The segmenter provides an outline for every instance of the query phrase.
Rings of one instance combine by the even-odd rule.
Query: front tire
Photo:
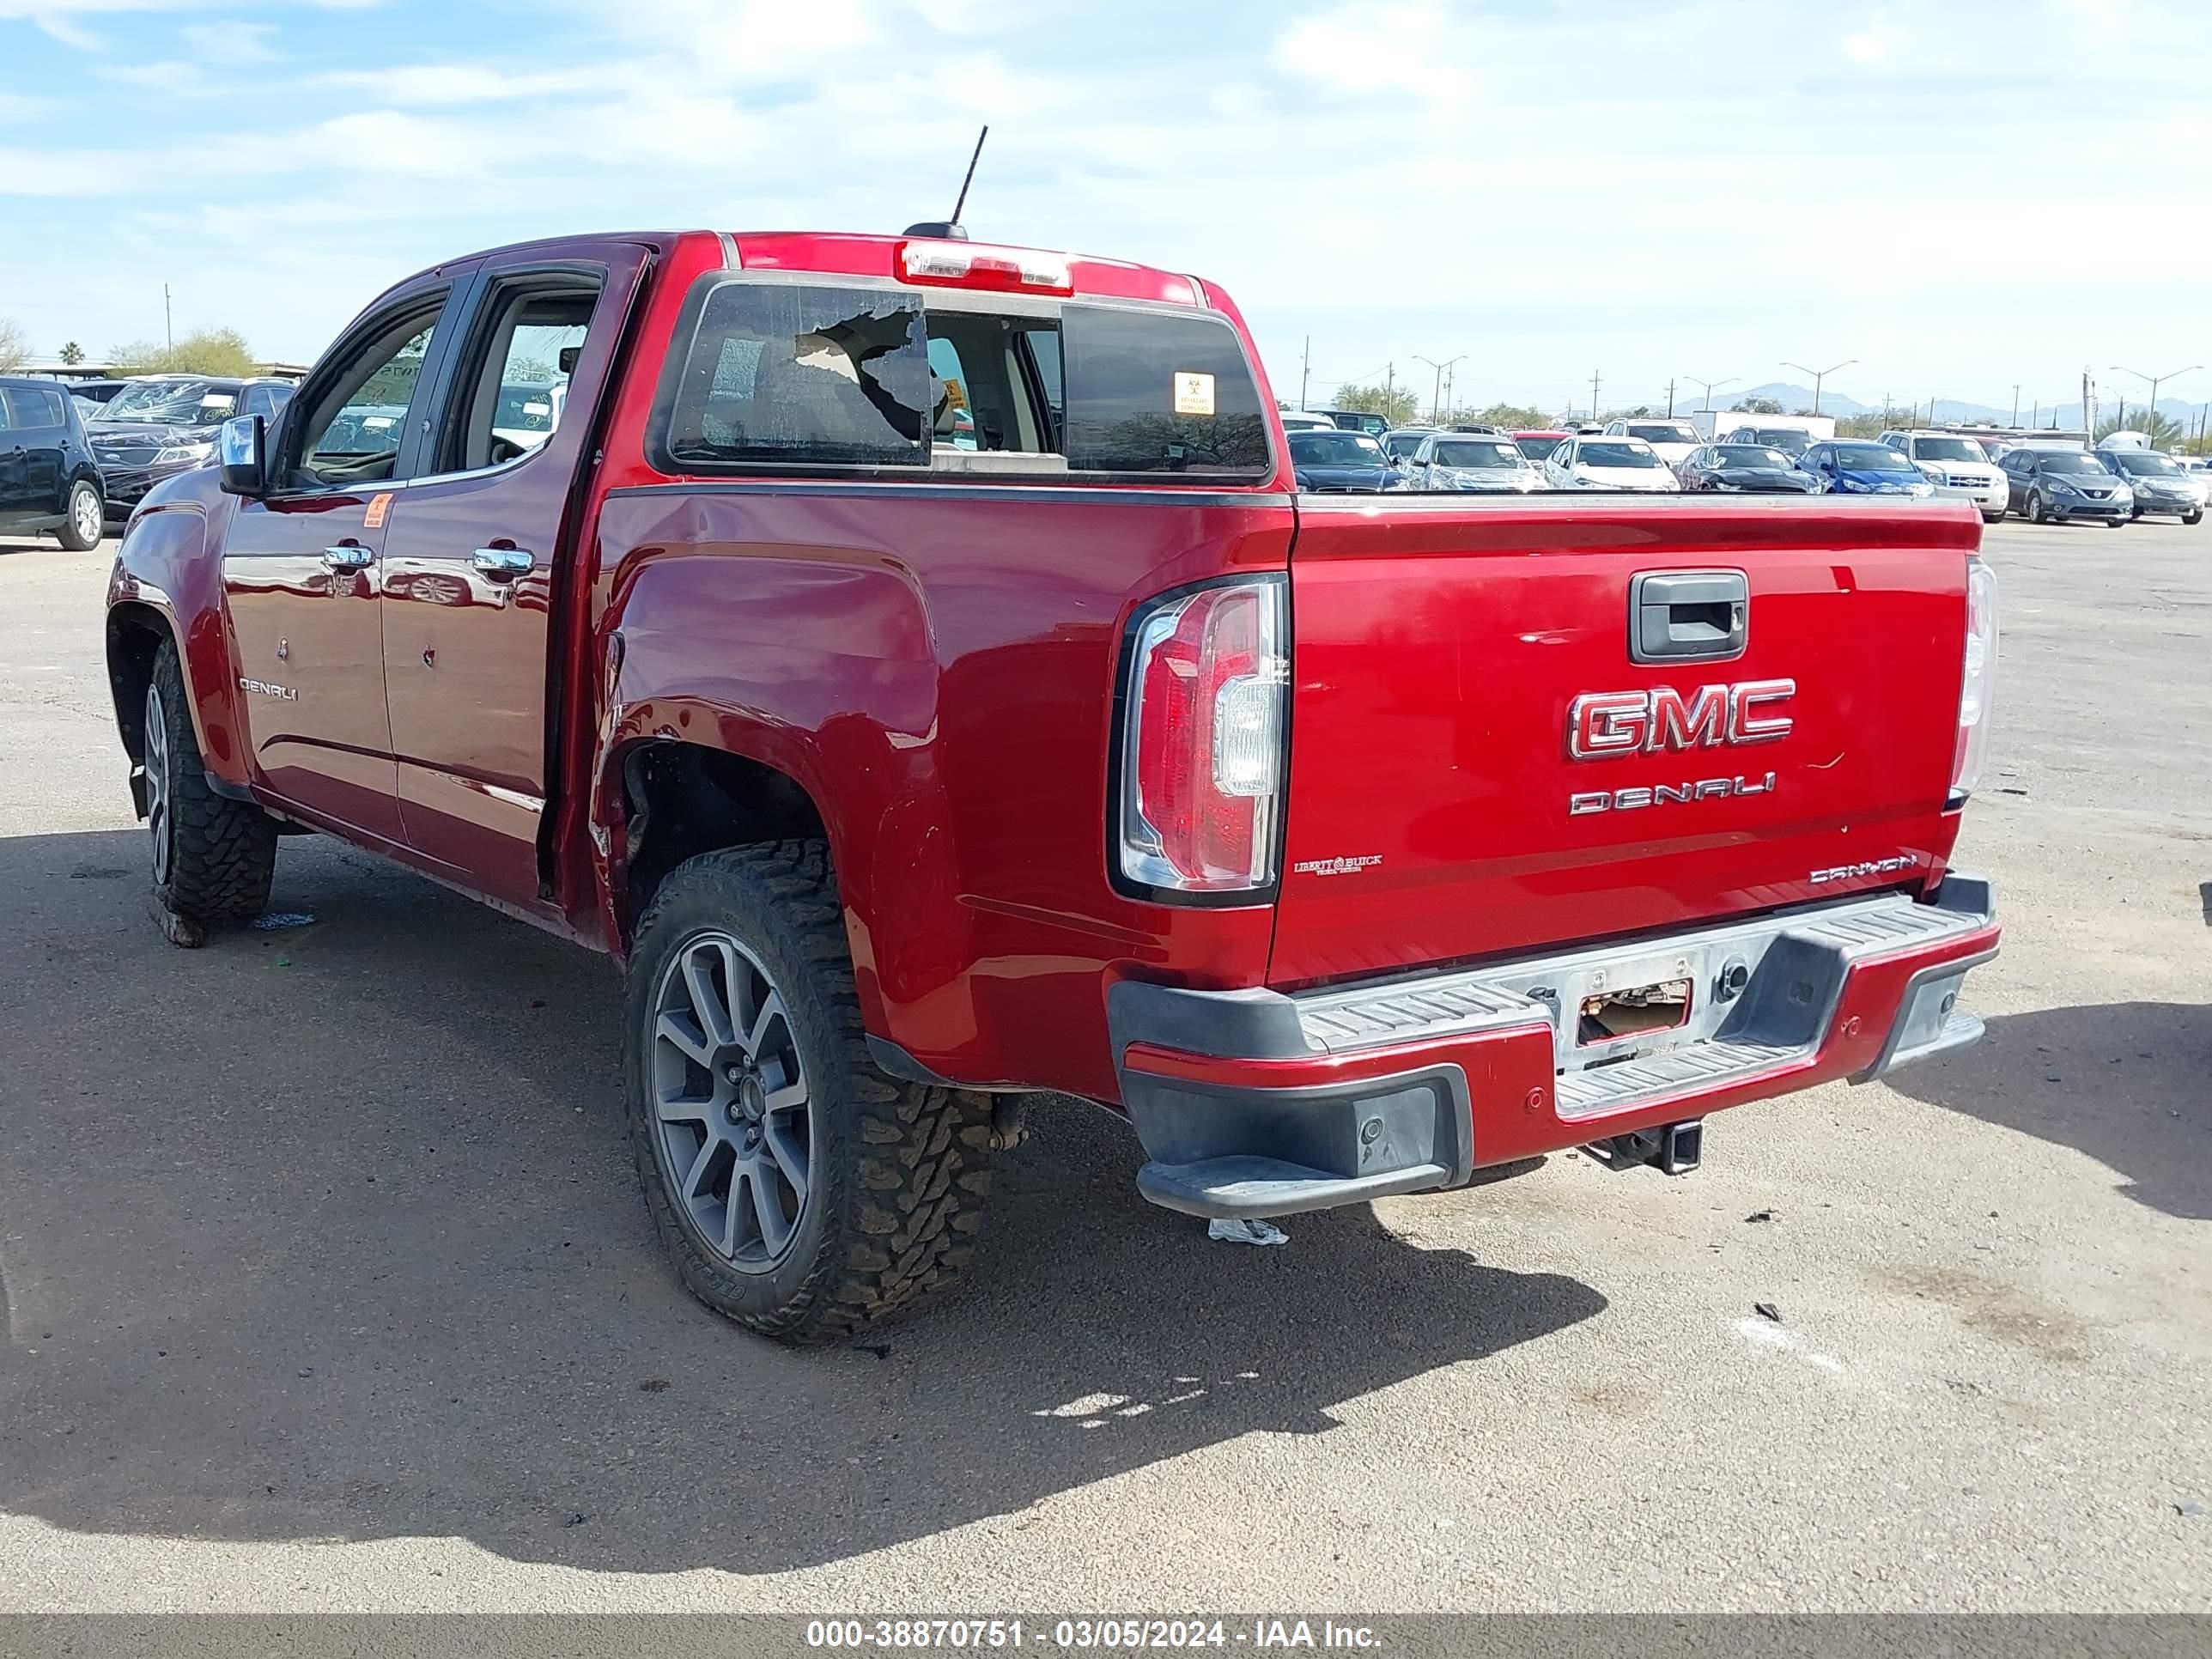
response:
[[[56,533],[62,547],[68,551],[86,552],[97,548],[104,531],[104,509],[99,491],[88,481],[80,480],[70,489],[64,524]]]
[[[2046,519],[2043,501],[2038,491],[2031,489],[2027,496],[2025,505],[2025,515],[2030,523],[2039,525],[2045,524]]]
[[[2201,521],[2204,514],[2201,511],[2183,515],[2181,522],[2185,526],[2194,526]]]
[[[220,795],[210,787],[192,724],[180,664],[174,641],[164,641],[156,654],[144,705],[143,754],[154,893],[156,902],[172,915],[204,925],[248,920],[264,910],[273,875],[278,825],[256,805]]]
[[[2132,520],[2114,518],[2106,520],[2108,527],[2115,529],[2121,529]]]
[[[990,1096],[890,1079],[872,1064],[860,1013],[835,876],[822,842],[783,841],[723,849],[688,860],[665,879],[639,925],[627,979],[625,1076],[635,1156],[649,1211],[685,1286],[711,1309],[759,1334],[793,1343],[836,1340],[908,1305],[967,1265],[981,1225],[994,1138]]]

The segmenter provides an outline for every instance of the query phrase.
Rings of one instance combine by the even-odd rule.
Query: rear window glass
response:
[[[666,449],[679,465],[827,463],[919,466],[926,465],[935,394],[920,298],[897,292],[750,283],[721,283],[708,290],[668,406]]]
[[[923,296],[896,290],[720,280],[705,289],[680,367],[663,386],[662,447],[672,467],[730,470],[768,464],[928,467],[933,450],[1053,455],[1054,470],[1124,474],[1263,475],[1273,467],[1269,434],[1255,381],[1235,332],[1221,319],[1167,311],[1068,303],[1049,319],[948,306],[927,313]]]
[[[1069,304],[1062,317],[1067,465],[1073,469],[1126,473],[1262,473],[1270,466],[1269,436],[1256,384],[1235,334],[1226,323],[1207,317]]]

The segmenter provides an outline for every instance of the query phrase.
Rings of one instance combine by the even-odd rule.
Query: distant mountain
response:
[[[1932,407],[1924,398],[1914,406],[1913,418],[1922,422],[2011,424],[2014,415],[2011,405],[1983,404],[1961,399],[1937,398]],[[1715,407],[1726,409],[1753,398],[1771,398],[1788,412],[1811,409],[1814,391],[1808,386],[1778,382],[1762,385],[1740,393],[1733,391],[1715,394]],[[2084,425],[2078,395],[2062,405],[2028,398],[2019,410],[2020,422],[2079,428]],[[1854,415],[1881,412],[1882,405],[1866,404],[1823,386],[1820,412],[1840,418]],[[2193,433],[2203,404],[2163,397],[2158,401],[2160,413]],[[2106,385],[2098,387],[2100,420],[2118,411],[2124,398],[2128,410],[2141,410],[2142,400]],[[1906,413],[1901,403],[1893,409],[1901,420]]]

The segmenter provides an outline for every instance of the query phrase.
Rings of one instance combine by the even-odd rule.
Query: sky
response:
[[[1153,263],[1221,283],[1251,320],[1278,395],[1297,401],[1310,338],[1310,403],[1389,373],[1430,393],[1437,362],[1454,360],[1455,402],[1588,405],[1594,372],[1602,408],[1698,398],[1689,377],[1750,386],[1855,358],[1827,384],[1861,400],[2073,398],[2086,366],[2114,391],[2143,391],[2112,364],[2159,373],[2212,356],[2212,0],[1844,0],[1815,8],[1719,0],[0,0],[0,308],[41,352],[161,337],[166,282],[177,330],[233,325],[265,357],[308,362],[376,292],[414,270],[484,246],[574,229],[680,227],[884,230],[948,212],[979,123],[993,127],[965,218],[975,236]],[[2212,397],[2212,373],[2194,372],[2160,392],[2191,403]]]

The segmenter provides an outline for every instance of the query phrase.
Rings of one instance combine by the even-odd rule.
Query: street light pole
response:
[[[1822,383],[1826,376],[1847,367],[1853,366],[1859,360],[1846,360],[1825,369],[1816,370],[1796,362],[1785,361],[1783,365],[1812,375],[1814,380],[1813,413],[1816,416],[1820,412]]]
[[[2149,386],[2149,421],[2148,429],[2154,445],[2156,437],[2155,421],[2157,411],[2157,390],[2161,381],[2177,377],[2180,374],[2202,369],[2203,365],[2193,365],[2170,370],[2156,375],[2148,375],[2124,366],[2109,366],[2112,372],[2126,373],[2140,380],[2148,380]]]
[[[1736,376],[1707,381],[1693,375],[1688,375],[1682,378],[1702,387],[1703,394],[1699,412],[1711,412],[1711,395],[1716,388],[1736,383]]]

